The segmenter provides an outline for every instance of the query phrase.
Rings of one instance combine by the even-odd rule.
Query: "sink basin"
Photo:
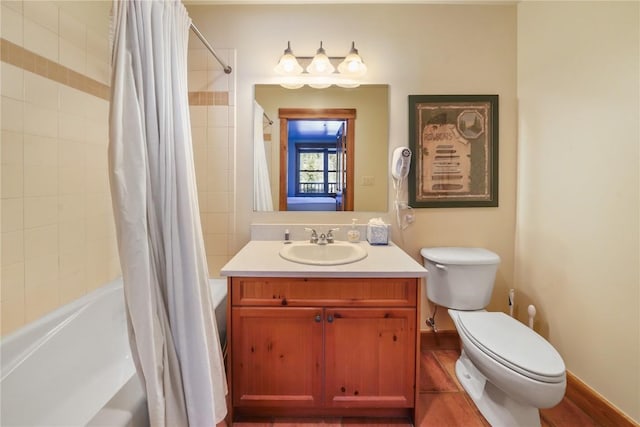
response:
[[[337,242],[330,244],[320,245],[307,242],[292,242],[294,243],[284,245],[279,253],[281,257],[287,260],[303,264],[318,265],[336,265],[352,263],[364,259],[367,255],[366,249],[359,244],[355,244],[346,242]]]

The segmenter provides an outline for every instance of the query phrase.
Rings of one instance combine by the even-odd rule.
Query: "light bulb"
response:
[[[332,74],[335,70],[334,66],[331,64],[330,60],[322,46],[322,42],[320,42],[320,47],[317,52],[312,61],[306,69],[309,74],[318,75],[327,75]]]
[[[358,53],[358,51],[355,47],[355,42],[352,42],[352,46],[349,53],[342,62],[338,65],[338,71],[342,74],[348,75],[354,77],[358,77],[362,76],[366,73],[367,69],[361,58]]]
[[[296,75],[301,74],[303,70],[292,51],[290,46],[290,42],[288,42],[288,46],[285,50],[283,55],[280,59],[277,65],[274,70],[279,74],[284,75]]]

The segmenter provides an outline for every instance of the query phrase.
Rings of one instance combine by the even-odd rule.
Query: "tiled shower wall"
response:
[[[120,274],[115,241],[107,172],[109,54],[107,16],[102,30],[79,20],[50,2],[2,0],[2,9],[2,76],[1,143],[2,193],[1,318],[3,335],[106,283]]]
[[[119,276],[120,272],[109,189],[107,163],[109,92],[110,73],[108,37],[108,16],[97,16],[86,20],[49,1],[3,1],[1,5],[1,154],[1,273],[0,290],[1,334],[5,335]],[[232,81],[197,40],[190,40],[189,65],[190,102],[191,108],[194,146],[201,214],[210,274],[216,277],[231,253],[229,249],[235,227],[233,215],[233,144]],[[217,52],[233,60],[233,50]],[[107,15],[104,8],[96,8],[102,15]]]
[[[188,62],[188,83],[192,136],[200,212],[210,277],[218,277],[220,269],[234,253],[235,225],[234,186],[235,142],[235,89],[235,74],[225,74],[221,66],[198,38],[191,32],[189,41]],[[235,68],[235,50],[216,48],[216,52],[223,61]]]

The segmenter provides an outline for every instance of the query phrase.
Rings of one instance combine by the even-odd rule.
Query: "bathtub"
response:
[[[135,427],[148,425],[145,396],[135,371],[129,347],[121,279],[117,280],[45,316],[2,339],[0,346],[0,424],[4,426],[126,426]],[[210,279],[213,306],[222,343],[226,333],[226,300],[227,288],[225,279]]]

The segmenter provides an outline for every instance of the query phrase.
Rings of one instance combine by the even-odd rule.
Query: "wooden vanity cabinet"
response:
[[[361,415],[404,416],[413,418],[416,398],[416,386],[418,367],[418,278],[271,278],[234,277],[230,281],[230,339],[228,371],[234,415],[335,416]]]

